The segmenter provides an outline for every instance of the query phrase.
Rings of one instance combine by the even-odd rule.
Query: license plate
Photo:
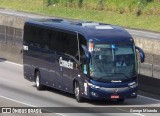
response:
[[[111,95],[111,99],[119,99],[119,95]]]

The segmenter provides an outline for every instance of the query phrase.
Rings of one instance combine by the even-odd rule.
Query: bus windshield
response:
[[[136,75],[137,73],[137,68],[135,52],[135,48],[133,44],[95,44],[94,47],[93,51],[91,53],[92,59],[91,57],[90,70],[90,77],[94,79],[95,80],[104,82],[109,81],[117,80],[118,81],[122,81],[126,79],[130,79]]]

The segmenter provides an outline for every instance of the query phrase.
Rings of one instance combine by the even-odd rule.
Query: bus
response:
[[[31,20],[27,20],[24,25],[24,34],[23,51],[24,73],[24,78],[30,81],[35,83],[38,90],[44,89],[45,85],[46,86],[70,93],[75,95],[75,99],[79,102],[83,101],[83,99],[102,100],[113,100],[119,102],[123,102],[127,98],[137,98],[138,78],[138,67],[139,62],[144,63],[145,55],[142,49],[136,46],[132,37],[126,30],[118,26],[107,24],[95,22],[78,20],[58,19],[33,19]]]

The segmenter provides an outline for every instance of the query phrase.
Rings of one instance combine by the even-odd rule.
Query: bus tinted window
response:
[[[53,31],[52,34],[53,32],[53,37],[51,42],[51,46],[52,50],[59,52],[68,54],[72,56],[75,56],[77,54],[78,50],[78,45],[77,38],[76,34],[74,34],[63,32]]]
[[[40,35],[40,34],[38,35],[42,37],[42,40],[40,40],[41,42],[41,47],[47,50],[51,49],[51,45],[52,35],[52,31],[48,29],[43,29],[42,33],[43,35],[44,36]]]
[[[77,37],[77,33],[67,31],[65,32],[60,30],[45,28],[46,27],[42,27],[31,25],[26,25],[25,28],[24,38],[24,42],[25,42],[32,46],[40,48],[47,50],[50,50],[58,52],[63,53],[70,55],[74,57],[78,60],[79,60],[78,45]],[[83,45],[87,46],[87,43],[85,39],[82,35],[78,35],[80,47],[80,55],[83,56],[84,56],[84,52],[82,48],[81,49],[81,45]]]

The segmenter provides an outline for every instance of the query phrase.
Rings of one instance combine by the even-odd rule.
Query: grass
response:
[[[151,4],[145,5],[147,6],[143,8],[144,13],[138,17],[135,13],[133,9],[136,9],[136,5],[134,3],[129,11],[128,9],[129,7],[125,4],[117,4],[120,3],[120,0],[103,0],[105,1],[109,1],[104,3],[109,5],[106,6],[112,5],[109,8],[113,10],[99,9],[101,10],[96,9],[97,2],[94,2],[97,0],[87,0],[91,2],[90,3],[85,1],[83,5],[87,5],[82,8],[77,8],[79,7],[75,5],[77,4],[71,4],[73,5],[67,7],[68,4],[66,4],[65,0],[61,0],[58,2],[64,2],[60,4],[60,3],[46,7],[46,5],[45,4],[43,8],[43,0],[0,0],[0,6],[1,8],[5,8],[23,11],[31,12],[45,15],[61,17],[75,19],[80,19],[106,23],[111,24],[117,25],[130,28],[135,28],[153,31],[160,32],[160,15],[158,10],[160,10],[159,4],[155,4],[153,1]],[[119,10],[117,10],[120,6],[123,8],[121,14]],[[131,0],[132,2],[137,0]],[[126,3],[130,4],[130,1]],[[124,1],[128,1],[130,0],[126,0]],[[131,9],[132,12],[130,12]],[[114,2],[117,1],[119,2]]]

